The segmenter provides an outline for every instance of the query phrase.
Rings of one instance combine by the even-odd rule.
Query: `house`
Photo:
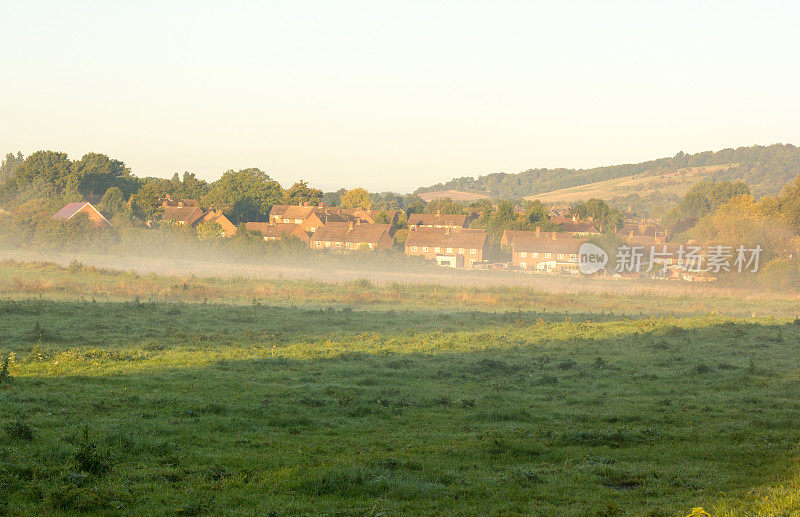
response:
[[[579,248],[587,240],[578,238],[566,232],[516,231],[506,230],[501,238],[501,245],[510,247],[512,254],[512,265],[521,270],[545,273],[556,273],[579,274]]]
[[[466,227],[466,216],[453,214],[412,214],[408,216],[408,223],[409,229],[424,228],[450,228],[461,229]]]
[[[485,231],[481,229],[472,230],[450,227],[437,228],[433,227],[416,227],[410,229],[405,245],[405,254],[411,256],[421,256],[431,260],[435,260],[441,264],[445,261],[449,267],[471,267],[475,264],[483,261],[487,236]]]
[[[656,244],[663,241],[665,234],[662,228],[656,222],[641,220],[639,221],[629,221],[620,229],[617,232],[620,237],[626,240],[636,240],[647,243],[647,245]]]
[[[270,211],[269,223],[287,223],[300,224],[313,214],[316,207],[306,205],[302,206],[296,205],[273,205]]]
[[[391,225],[385,224],[374,224],[368,223],[356,224],[352,221],[347,222],[331,222],[317,229],[310,240],[310,246],[315,249],[355,250],[364,249],[374,250],[381,249],[391,249],[393,245],[393,240],[390,234]]]
[[[307,244],[311,243],[307,233],[302,229],[300,224],[290,223],[281,223],[247,222],[244,226],[245,229],[261,233],[265,241],[274,241],[289,237],[295,237]]]
[[[313,233],[319,228],[329,223],[346,223],[350,222],[359,223],[365,222],[374,223],[374,219],[370,218],[359,217],[356,210],[347,210],[336,207],[314,206],[304,205],[300,206],[294,205],[273,205],[270,214],[269,222],[273,224],[282,223],[289,223],[301,225],[302,230],[309,233]]]
[[[163,207],[169,206],[180,207],[197,206],[199,203],[194,199],[189,199],[185,198],[181,199],[174,199],[170,194],[166,194],[164,198],[160,198],[159,201]]]
[[[602,234],[599,225],[590,218],[586,220],[581,220],[578,216],[574,215],[571,217],[552,217],[550,221],[561,226],[563,232],[568,233],[574,236],[597,236]]]
[[[203,215],[200,219],[196,220],[195,226],[208,222],[212,222],[216,223],[221,227],[222,235],[226,237],[230,237],[236,234],[236,226],[225,216],[221,210],[210,210]]]
[[[388,220],[386,224],[395,225],[398,221],[400,212],[393,210],[369,210],[357,209],[352,211],[352,217],[356,218],[364,222],[371,223],[376,223],[381,213],[385,213]]]
[[[186,204],[183,201],[176,203],[166,200],[162,202],[162,207],[164,212],[163,221],[169,221],[178,226],[194,227],[201,218],[207,213],[195,203],[197,202]]]
[[[102,214],[91,204],[87,202],[76,202],[74,203],[69,203],[66,205],[53,215],[53,219],[66,221],[71,219],[79,214],[85,214],[96,228],[108,227],[110,224]]]

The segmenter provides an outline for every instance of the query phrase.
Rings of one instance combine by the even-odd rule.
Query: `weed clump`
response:
[[[28,441],[32,441],[35,435],[33,429],[26,423],[22,421],[13,421],[15,422],[10,422],[4,425],[4,430],[7,436],[11,438]]]

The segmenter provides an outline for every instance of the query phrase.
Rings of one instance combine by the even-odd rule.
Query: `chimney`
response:
[[[552,232],[552,238],[553,240],[557,240],[557,232]]]
[[[579,219],[577,214],[576,214],[572,216],[572,220],[573,222],[577,222],[578,220]]]
[[[538,227],[535,227],[535,231],[536,237],[539,237],[541,231],[541,227],[540,226],[536,226]]]
[[[629,238],[632,239],[633,239],[634,235],[634,231],[632,229],[629,234]]]
[[[348,223],[348,228],[349,230],[353,230],[354,228],[354,224],[353,220],[350,220]]]

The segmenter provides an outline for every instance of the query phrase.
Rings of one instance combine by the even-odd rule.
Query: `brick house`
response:
[[[282,223],[289,223],[301,225],[302,230],[312,234],[319,228],[330,223],[375,223],[369,211],[353,210],[342,209],[337,207],[313,206],[305,205],[301,206],[291,205],[273,205],[269,220],[271,224]]]
[[[237,229],[235,225],[225,216],[221,210],[211,210],[207,212],[199,219],[195,223],[195,227],[206,222],[214,222],[220,225],[223,236],[230,237],[236,234]]]
[[[409,230],[408,236],[405,245],[405,254],[411,256],[422,256],[430,260],[437,260],[440,264],[445,260],[452,257],[453,261],[447,260],[456,266],[472,267],[475,263],[482,262],[486,247],[487,236],[485,231],[477,229],[473,230],[449,227],[440,228],[432,227],[416,227]]]
[[[600,226],[590,218],[586,220],[582,220],[576,216],[570,217],[554,217],[550,219],[551,222],[560,225],[563,230],[563,232],[571,234],[573,236],[597,236],[602,234]]]
[[[516,231],[506,230],[501,238],[501,246],[510,247],[512,255],[512,265],[521,270],[548,273],[556,273],[579,274],[579,248],[587,240],[574,237],[570,234],[565,232]]]
[[[408,223],[409,229],[424,228],[448,228],[461,229],[466,228],[466,216],[453,214],[412,214],[408,216]]]
[[[315,249],[353,250],[366,249],[372,250],[383,249],[387,250],[393,248],[393,240],[390,234],[391,225],[385,224],[372,224],[368,223],[356,224],[352,221],[347,222],[331,222],[317,229],[310,240],[310,247]]]
[[[91,203],[85,202],[77,202],[73,203],[69,203],[63,207],[53,215],[52,219],[65,221],[71,219],[79,214],[85,214],[92,223],[95,228],[99,228],[111,226],[109,222]]]
[[[265,241],[274,241],[289,237],[294,237],[307,244],[311,243],[308,234],[302,228],[300,224],[290,223],[279,223],[247,222],[244,226],[245,229],[261,233]]]
[[[197,228],[200,224],[210,221],[215,222],[220,225],[223,235],[227,237],[235,235],[236,231],[235,225],[223,214],[221,210],[211,210],[207,211],[201,208],[196,200],[190,199],[183,199],[175,200],[171,196],[167,196],[161,199],[164,213],[163,217],[163,221],[168,221],[175,225],[190,228]]]

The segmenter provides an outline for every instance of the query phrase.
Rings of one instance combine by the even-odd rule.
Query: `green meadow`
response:
[[[800,515],[797,460],[800,441],[800,322],[793,313],[797,301],[710,299],[700,308],[679,297],[612,299],[598,294],[551,294],[521,289],[512,297],[504,290],[291,281],[259,281],[145,276],[84,268],[5,263],[0,271],[0,357],[6,360],[0,375],[0,514],[201,515],[620,515],[683,516],[700,506],[712,515]]]

